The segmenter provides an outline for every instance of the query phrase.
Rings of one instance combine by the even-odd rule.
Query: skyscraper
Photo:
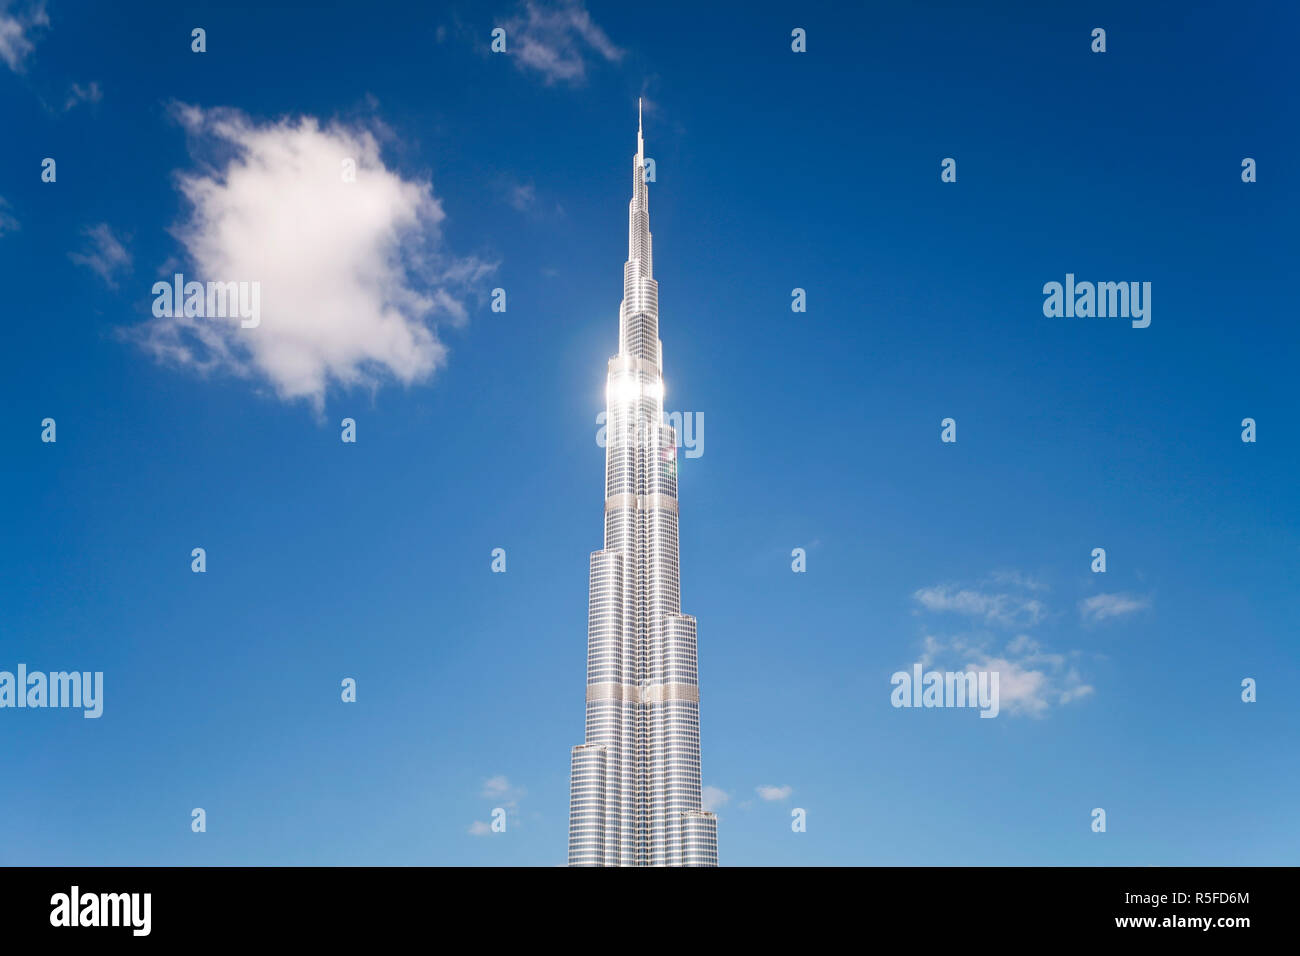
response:
[[[572,748],[569,865],[717,866],[716,816],[702,808],[696,620],[680,612],[676,430],[663,422],[662,344],[658,335],[658,289],[654,276],[640,107],[629,217],[629,251],[624,270],[618,353],[608,361],[604,549],[591,553],[585,743]]]

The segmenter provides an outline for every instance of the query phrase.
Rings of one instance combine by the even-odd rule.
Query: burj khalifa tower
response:
[[[662,344],[658,333],[658,286],[654,278],[643,133],[639,114],[629,218],[628,258],[624,268],[618,354],[609,360],[606,394],[606,446],[604,548],[591,553],[585,741],[571,751],[571,800],[568,863],[573,866],[717,866],[717,817],[702,808],[696,620],[680,611],[676,431],[663,420]]]

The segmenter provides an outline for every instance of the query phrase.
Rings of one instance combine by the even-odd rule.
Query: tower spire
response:
[[[643,165],[643,151],[642,112],[642,98],[638,97],[638,130],[637,139],[638,143],[637,156],[637,161],[638,165]]]

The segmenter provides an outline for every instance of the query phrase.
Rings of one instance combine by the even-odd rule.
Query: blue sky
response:
[[[643,96],[668,408],[704,415],[704,455],[680,460],[683,609],[699,618],[704,766],[725,864],[1294,864],[1300,851],[1296,607],[1300,541],[1296,398],[1293,8],[1285,4],[1008,4],[993,12],[935,3],[848,10],[827,4],[369,4],[308,13],[271,4],[104,5],[50,0],[1,4],[0,274],[5,292],[0,669],[104,671],[104,713],[0,709],[0,862],[11,864],[562,864],[566,852],[569,747],[582,741],[588,553],[601,546],[603,463],[594,425],[616,336],[638,95]],[[265,349],[218,320],[154,320],[152,283],[223,267],[261,270]],[[918,661],[1002,669],[1002,714],[892,708],[889,675]],[[1042,286],[1065,278],[1152,282],[1152,321],[1044,317]],[[357,182],[342,187],[332,174],[351,149],[361,161]],[[505,834],[474,834],[498,805],[510,809]],[[507,54],[487,52],[493,26],[507,29]],[[357,679],[358,703],[340,702],[341,678]],[[957,160],[957,183],[940,183],[942,158]],[[190,572],[192,548],[206,548],[207,573]],[[1094,547],[1107,549],[1107,573],[1089,571]],[[1107,29],[1107,52],[1090,52],[1092,28]],[[357,421],[358,442],[340,442],[342,418]],[[943,418],[957,420],[957,443],[939,441]],[[807,53],[790,51],[792,28],[807,30]],[[207,833],[190,832],[193,807],[206,809]],[[489,571],[495,547],[507,549],[507,573]],[[1242,183],[1242,158],[1257,160],[1258,182]],[[794,807],[808,811],[807,833],[790,831]],[[790,311],[793,288],[807,290],[807,313]],[[507,311],[489,310],[491,289],[507,290]],[[807,549],[807,573],[791,572],[794,547]],[[44,418],[57,420],[57,443],[40,442]],[[1258,702],[1240,700],[1245,677],[1258,681]]]

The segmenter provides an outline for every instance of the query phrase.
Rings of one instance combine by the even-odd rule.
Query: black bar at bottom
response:
[[[560,869],[326,868],[55,868],[0,868],[0,929],[7,943],[24,940],[89,944],[159,940],[169,944],[260,941],[400,943],[415,933],[436,928],[440,937],[452,926],[476,926],[498,944],[512,933],[528,936],[576,933],[591,942],[610,928],[624,944],[655,939],[659,920],[669,917],[675,939],[697,920],[726,926],[745,936],[786,923],[817,938],[840,926],[866,941],[875,932],[921,931],[924,942],[1011,939],[1021,931],[1054,931],[1059,941],[1101,937],[1148,941],[1204,939],[1220,944],[1271,937],[1287,930],[1298,868],[725,868],[716,870],[596,872]]]

